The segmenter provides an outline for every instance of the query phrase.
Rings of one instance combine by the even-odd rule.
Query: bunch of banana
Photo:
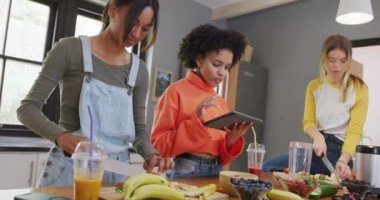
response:
[[[171,186],[175,188],[179,191],[186,197],[188,197],[185,199],[192,199],[203,200],[207,200],[207,197],[215,193],[216,191],[216,185],[214,184],[208,184],[201,187],[194,186],[190,185],[182,184],[174,184]]]
[[[161,176],[147,173],[141,173],[143,174],[138,174],[128,178],[124,185],[124,200],[139,200],[151,198],[158,199],[183,200],[186,197],[180,192],[170,187],[167,179]]]

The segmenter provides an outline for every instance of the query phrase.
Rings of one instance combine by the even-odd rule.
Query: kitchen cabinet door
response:
[[[33,152],[1,152],[0,155],[1,170],[0,171],[0,189],[6,189],[27,188],[33,188],[35,183],[35,174],[37,162],[37,153]]]
[[[240,62],[239,67],[237,82],[236,89],[236,101],[235,110],[264,120],[265,124],[265,110],[266,102],[267,82],[268,72],[267,68],[254,64],[255,63]],[[239,157],[231,162],[230,170],[241,171],[247,171],[247,149],[250,142],[253,141],[253,134],[251,130],[248,130],[244,137],[246,142],[243,150]],[[257,142],[262,143],[263,133],[264,124],[256,123],[254,127],[255,129]]]

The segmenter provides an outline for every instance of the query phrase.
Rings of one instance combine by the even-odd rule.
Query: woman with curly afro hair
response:
[[[158,101],[155,110],[151,141],[161,156],[168,158],[174,158],[175,167],[167,172],[167,178],[213,176],[218,176],[221,168],[242,153],[244,143],[243,136],[252,124],[243,122],[227,128],[223,131],[205,127],[203,122],[229,112],[227,102],[215,92],[215,88],[223,82],[230,70],[240,59],[248,42],[242,34],[233,30],[220,29],[208,24],[197,27],[184,37],[180,47],[178,58],[186,68],[190,69],[184,78],[175,82],[168,87]]]

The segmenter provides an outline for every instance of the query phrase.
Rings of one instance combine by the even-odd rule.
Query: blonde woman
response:
[[[320,157],[326,155],[327,157],[335,167],[340,178],[345,179],[351,177],[352,159],[355,153],[355,149],[361,140],[368,107],[368,89],[365,83],[360,78],[350,74],[350,70],[352,61],[352,47],[350,41],[345,37],[341,35],[330,35],[324,42],[320,58],[320,77],[309,82],[306,92],[303,125],[304,132],[313,140],[313,154],[310,173],[315,174],[330,174],[329,170],[324,165]],[[265,162],[263,168],[264,171],[282,170],[288,166],[288,155],[282,155],[270,159]]]
[[[307,88],[305,100],[305,108],[304,113],[303,128],[305,132],[313,141],[313,146],[314,152],[318,157],[325,154],[331,162],[335,165],[338,175],[342,178],[349,178],[351,174],[352,163],[351,160],[355,153],[355,149],[361,140],[368,107],[368,89],[365,83],[360,78],[350,74],[350,70],[352,61],[352,47],[350,41],[345,37],[341,35],[332,35],[325,40],[322,51],[320,61],[320,77],[310,82]],[[329,173],[319,158],[313,157],[311,171],[322,173]]]

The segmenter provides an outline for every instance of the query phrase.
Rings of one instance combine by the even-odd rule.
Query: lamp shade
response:
[[[369,0],[340,0],[340,1],[337,14],[336,19],[337,22],[342,24],[353,25],[361,24],[369,22],[374,19],[372,10],[371,1]]]

